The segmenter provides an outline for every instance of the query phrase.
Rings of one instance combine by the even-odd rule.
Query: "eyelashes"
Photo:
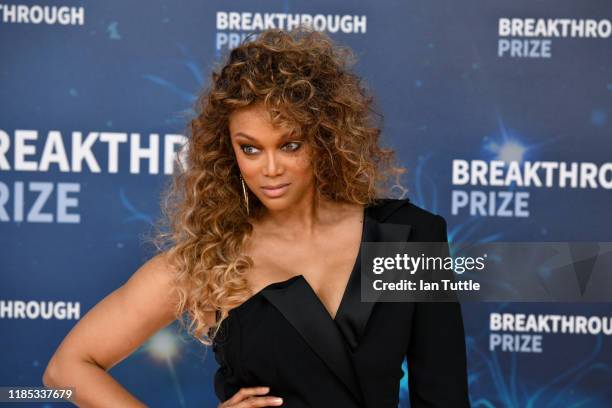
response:
[[[288,151],[292,151],[291,152],[299,150],[301,148],[302,144],[301,142],[289,142],[282,147],[284,147],[290,145],[294,145],[295,147],[288,150]]]
[[[281,147],[282,150],[290,152],[296,152],[302,147],[303,143],[301,142],[288,142]],[[260,150],[255,147],[251,145],[247,144],[241,144],[240,147],[241,151],[247,155],[252,155],[256,154]]]
[[[244,145],[240,145],[240,150],[241,148],[242,152],[248,155],[256,154],[254,152],[250,151],[247,150],[250,149],[257,149],[250,145],[242,144]]]

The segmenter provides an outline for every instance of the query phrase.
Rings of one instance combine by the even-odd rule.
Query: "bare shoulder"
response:
[[[166,253],[161,253],[154,256],[143,264],[139,269],[137,269],[127,281],[125,285],[140,286],[145,286],[140,289],[151,289],[162,292],[168,292],[176,273],[175,269],[171,266]]]
[[[56,351],[50,364],[61,367],[63,362],[77,360],[87,360],[107,370],[128,356],[151,336],[175,320],[176,297],[171,289],[174,271],[170,266],[165,254],[159,254],[147,261],[130,276],[125,283],[98,302],[72,329],[64,339]]]
[[[165,253],[160,253],[151,258],[135,271],[122,287],[118,289],[123,296],[123,300],[132,308],[139,312],[145,317],[149,314],[156,313],[161,322],[169,322],[175,318],[174,313],[176,304],[178,300],[177,296],[174,290],[173,282],[176,275],[176,271],[171,265]],[[152,305],[151,300],[155,300]]]

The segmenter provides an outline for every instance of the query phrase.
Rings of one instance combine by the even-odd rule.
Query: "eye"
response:
[[[297,151],[301,146],[303,144],[300,142],[288,142],[290,143],[286,143],[282,148],[291,152]],[[287,149],[284,148],[288,147],[287,148]]]
[[[250,155],[255,154],[258,150],[258,149],[251,145],[243,144],[244,145],[240,145],[240,148],[245,154]]]

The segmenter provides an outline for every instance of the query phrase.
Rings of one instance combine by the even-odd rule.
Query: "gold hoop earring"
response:
[[[240,176],[241,183],[242,185],[243,195],[244,197],[247,214],[248,215],[250,215],[249,208],[249,202],[245,184],[243,179],[241,175]]]

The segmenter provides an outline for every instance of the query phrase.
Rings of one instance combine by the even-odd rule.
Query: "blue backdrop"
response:
[[[159,214],[159,194],[169,175],[165,167],[181,139],[197,93],[206,85],[212,65],[245,34],[269,26],[283,28],[308,20],[354,50],[359,59],[354,69],[366,79],[384,116],[384,142],[396,149],[400,163],[408,168],[408,197],[416,204],[447,218],[450,241],[610,241],[612,101],[612,61],[610,32],[612,3],[602,1],[580,2],[564,0],[483,2],[474,0],[350,1],[218,1],[64,2],[0,2],[0,348],[0,385],[39,386],[46,363],[69,329],[102,298],[122,284],[153,252],[141,240]],[[549,332],[545,328],[527,334],[526,343],[541,342],[541,348],[525,347],[511,350],[492,345],[498,331],[489,324],[493,313],[611,317],[610,304],[464,303],[472,404],[476,407],[606,407],[612,405],[612,340],[609,333]],[[212,352],[190,340],[173,324],[160,332],[110,373],[131,392],[151,406],[170,407],[216,406],[212,377],[216,368]],[[461,182],[461,175],[475,176],[474,165],[490,166],[495,160],[522,165],[539,163],[540,184]],[[401,406],[408,406],[405,377],[400,394]],[[461,163],[472,166],[462,174]]]

